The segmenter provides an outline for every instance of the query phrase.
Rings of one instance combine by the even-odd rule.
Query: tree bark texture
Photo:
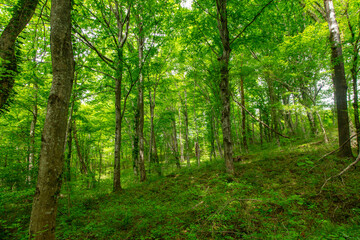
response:
[[[217,12],[217,16],[218,28],[222,44],[222,53],[218,58],[220,65],[220,94],[222,105],[222,128],[223,134],[224,154],[225,160],[226,172],[232,174],[234,173],[234,168],[232,156],[232,146],[231,131],[230,108],[230,100],[229,77],[229,63],[231,50],[230,45],[229,33],[228,29],[227,20],[227,0],[216,0]]]
[[[41,239],[48,240],[55,239],[55,229],[58,195],[60,191],[62,182],[62,175],[64,162],[63,158],[65,137],[67,124],[68,107],[70,99],[74,76],[74,62],[71,38],[71,0],[53,0],[51,6],[51,44],[53,80],[48,102],[47,110],[42,137],[41,158],[40,156],[39,169],[36,190],[33,202],[29,231],[31,239]]]
[[[8,104],[8,99],[11,94],[14,84],[14,79],[17,72],[17,58],[15,52],[15,46],[16,40],[18,36],[23,30],[31,19],[34,13],[39,1],[37,0],[19,0],[19,5],[15,7],[13,15],[8,24],[5,28],[0,37],[0,67],[3,71],[0,76],[0,113]]]
[[[339,146],[342,146],[339,152],[340,156],[349,157],[353,157],[351,149],[350,141],[347,140],[350,138],[349,121],[347,105],[347,85],[345,76],[344,61],[342,52],[342,48],[339,27],[336,18],[334,6],[332,0],[324,0],[324,5],[325,7],[327,20],[329,28],[330,35],[331,51],[331,61],[334,73],[333,77],[333,81],[335,88],[335,99],[337,110],[338,136],[339,134]]]

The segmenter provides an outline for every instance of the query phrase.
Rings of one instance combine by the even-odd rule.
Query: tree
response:
[[[336,18],[334,6],[332,0],[324,0],[324,4],[326,13],[326,19],[328,23],[330,35],[331,53],[331,60],[333,71],[333,80],[335,91],[335,99],[337,111],[338,133],[339,137],[338,141],[341,148],[339,152],[340,155],[346,157],[352,157],[350,141],[347,140],[350,138],[349,123],[348,111],[347,106],[347,84],[345,76],[344,59],[343,60],[342,46],[339,27]]]
[[[13,11],[13,15],[10,21],[2,33],[0,37],[0,65],[1,69],[0,74],[0,112],[8,105],[7,101],[11,94],[14,84],[14,78],[18,70],[17,64],[16,47],[16,41],[18,36],[23,30],[26,26],[32,17],[38,4],[38,0],[19,0]]]
[[[71,38],[71,1],[67,0],[53,0],[51,6],[51,52],[53,75],[53,80],[50,94],[48,100],[47,112],[42,137],[42,144],[37,183],[32,209],[29,230],[31,239],[55,239],[55,228],[57,208],[57,201],[60,191],[62,183],[62,176],[64,161],[63,155],[67,122],[68,108],[73,84],[74,74],[74,62]]]

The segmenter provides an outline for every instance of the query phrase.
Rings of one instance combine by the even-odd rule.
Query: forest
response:
[[[357,164],[360,160],[360,129],[357,80],[360,69],[360,0],[36,0],[0,0],[0,239],[324,239],[360,239],[360,176]]]

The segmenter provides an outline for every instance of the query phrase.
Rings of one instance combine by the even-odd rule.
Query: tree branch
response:
[[[254,17],[244,28],[230,43],[230,45],[238,38],[242,35],[251,24],[255,22],[255,21],[261,14],[274,0],[270,0]]]
[[[234,95],[232,93],[231,95],[232,97],[235,103],[236,103],[242,108],[255,120],[273,132],[278,135],[285,138],[289,139],[289,137],[282,134],[273,129],[265,123],[259,119],[256,118],[248,109],[235,99]]]

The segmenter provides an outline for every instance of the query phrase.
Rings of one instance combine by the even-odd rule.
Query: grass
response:
[[[95,189],[87,190],[78,183],[72,183],[70,196],[67,186],[63,187],[63,197],[59,199],[59,211],[57,221],[57,239],[64,239],[360,239],[360,176],[357,169],[353,169],[341,178],[332,179],[319,195],[321,186],[326,178],[337,173],[353,160],[340,159],[335,156],[330,156],[320,162],[317,161],[321,156],[335,148],[335,143],[328,145],[320,144],[318,139],[308,142],[287,143],[286,147],[269,146],[264,150],[253,151],[244,157],[244,161],[235,164],[235,176],[226,175],[223,161],[203,162],[200,167],[195,166],[195,161],[190,169],[184,167],[165,176],[160,177],[152,175],[146,183],[134,183],[131,171],[125,171],[123,175],[125,190],[119,194],[111,194],[111,179],[104,179]],[[16,201],[5,201],[5,218],[1,216],[0,225],[6,233],[2,235],[4,239],[27,239],[26,231],[31,207],[31,198],[28,191],[17,195]],[[5,197],[12,193],[0,193]]]

